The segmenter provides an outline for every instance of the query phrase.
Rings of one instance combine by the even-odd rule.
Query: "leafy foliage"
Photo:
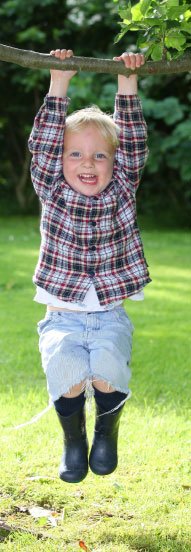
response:
[[[191,13],[190,4],[183,0],[140,0],[133,7],[131,1],[126,2],[126,8],[123,2],[123,7],[119,7],[119,14],[122,20],[121,26],[121,30],[116,39],[118,42],[128,31],[138,31],[137,47],[145,50],[147,59],[149,57],[155,61],[165,58],[169,60],[176,58],[184,53],[187,48],[191,48]],[[115,4],[119,0],[114,0]]]
[[[145,117],[147,121],[149,133],[149,148],[150,152],[144,176],[146,184],[140,188],[139,205],[142,212],[151,214],[156,213],[161,214],[162,219],[165,212],[174,213],[174,217],[181,225],[190,225],[191,207],[191,191],[190,187],[191,173],[190,153],[191,149],[191,128],[190,105],[191,98],[187,88],[189,89],[190,77],[186,76],[177,79],[175,75],[169,79],[160,77],[157,78],[149,77],[142,82],[142,100],[144,108]]]

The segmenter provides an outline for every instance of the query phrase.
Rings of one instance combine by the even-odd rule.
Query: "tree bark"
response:
[[[108,59],[103,59],[79,57],[75,56],[66,60],[61,61],[50,55],[27,50],[23,50],[1,44],[0,45],[0,61],[14,63],[23,67],[34,69],[55,69],[68,70],[87,71],[101,73],[120,74],[128,76],[134,71],[125,68],[123,62],[118,62]],[[136,70],[137,74],[142,76],[156,74],[168,74],[188,72],[191,71],[191,54],[187,53],[178,59],[169,61],[165,60],[157,61],[158,62],[147,61],[144,66]]]

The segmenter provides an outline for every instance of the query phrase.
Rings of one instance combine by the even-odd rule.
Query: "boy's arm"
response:
[[[33,156],[31,166],[31,177],[36,192],[42,201],[46,200],[52,192],[53,186],[63,173],[63,143],[66,112],[69,101],[67,97],[67,91],[70,80],[75,72],[51,70],[51,79],[49,92],[45,99],[44,103],[35,118],[34,125],[29,140],[29,149]],[[69,57],[74,53],[70,50],[57,50],[50,53],[61,59]]]
[[[120,141],[116,156],[117,165],[119,163],[134,191],[136,191],[139,184],[142,172],[148,155],[147,140],[147,127],[143,116],[141,103],[139,98],[137,95],[137,75],[133,74],[129,78],[119,75],[118,78],[118,92],[116,96],[114,119],[117,124],[120,128]],[[140,67],[144,62],[144,56],[140,54],[130,54],[124,53],[121,57],[113,58],[117,61],[122,59],[127,67],[136,70],[136,67]]]

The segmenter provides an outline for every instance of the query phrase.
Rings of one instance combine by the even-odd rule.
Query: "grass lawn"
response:
[[[143,231],[145,250],[153,281],[146,289],[144,303],[125,302],[125,306],[135,326],[131,384],[132,396],[125,408],[120,427],[119,454],[119,468],[112,474],[104,478],[96,476],[90,472],[82,483],[73,485],[62,483],[56,475],[62,450],[62,433],[53,409],[36,423],[17,430],[12,427],[30,419],[47,405],[47,396],[45,380],[41,367],[36,328],[37,321],[44,317],[44,307],[33,302],[34,289],[32,276],[38,255],[39,241],[38,218],[14,218],[0,219],[0,356],[1,378],[0,412],[1,434],[0,450],[1,464],[0,546],[3,551],[53,551],[79,552],[84,549],[89,552],[172,552],[191,552],[191,429],[190,425],[191,403],[191,316],[191,295],[190,291],[191,271],[190,255],[191,235],[184,231],[157,230],[151,227]],[[88,436],[91,444],[94,420],[94,407],[88,412]],[[33,517],[33,507],[41,507],[53,511],[54,515],[45,514],[40,518]],[[80,541],[84,542],[84,548],[80,547]]]

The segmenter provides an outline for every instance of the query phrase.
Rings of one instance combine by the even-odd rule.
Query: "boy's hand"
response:
[[[51,80],[49,92],[49,96],[63,97],[67,95],[67,91],[69,83],[71,79],[77,72],[78,71],[65,71],[53,69],[51,69],[50,72],[51,76]],[[50,55],[54,56],[58,59],[63,60],[67,59],[73,56],[73,51],[71,50],[62,49],[62,50],[59,49],[55,50],[51,50]]]
[[[126,77],[122,75],[118,75],[118,93],[128,95],[137,94],[137,77],[136,72],[128,77]],[[113,57],[114,61],[123,61],[126,67],[127,68],[136,71],[136,67],[137,68],[140,68],[145,63],[145,59],[143,54],[137,53],[138,54],[124,52],[121,56]]]
[[[68,81],[78,72],[74,71],[63,71],[52,69],[50,70],[51,78],[54,79],[68,79]],[[58,59],[63,60],[67,59],[73,56],[73,51],[71,50],[61,49],[63,50],[58,49],[56,50],[52,50],[50,53],[50,54]]]
[[[144,55],[142,54],[136,53],[138,54],[124,52],[121,56],[113,57],[114,61],[123,61],[127,69],[128,68],[134,70],[137,68],[141,67],[145,62]]]

